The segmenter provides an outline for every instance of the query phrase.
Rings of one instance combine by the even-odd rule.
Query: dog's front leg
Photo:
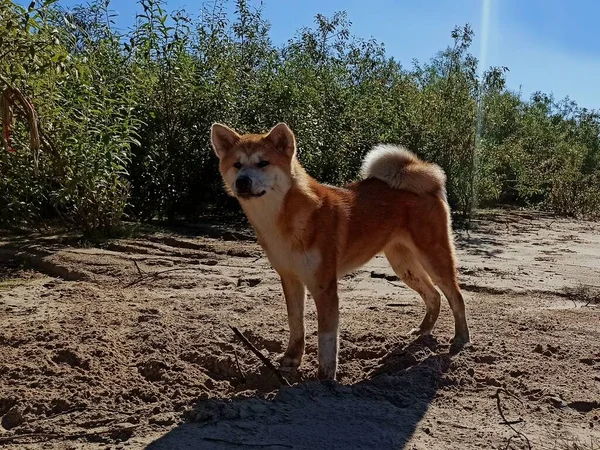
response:
[[[334,280],[321,284],[312,292],[316,305],[318,317],[318,358],[319,360],[318,373],[318,379],[335,379],[336,375],[338,359],[338,326],[339,316],[337,286],[337,280]]]
[[[290,333],[288,347],[281,361],[281,365],[285,367],[299,367],[305,350],[305,337],[304,314],[306,291],[304,284],[296,277],[290,274],[281,274],[281,280],[287,307],[289,327]]]

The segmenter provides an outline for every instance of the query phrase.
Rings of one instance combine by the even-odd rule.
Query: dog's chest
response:
[[[282,233],[275,223],[267,221],[266,222],[254,224],[261,245],[274,269],[280,273],[292,273],[299,277],[305,284],[310,284],[311,281],[315,279],[318,268],[321,261],[321,255],[317,248],[306,249],[302,246],[301,241],[293,234]]]
[[[306,225],[305,221],[299,220],[292,226],[290,232],[284,234],[277,223],[282,203],[263,202],[265,203],[255,202],[253,208],[246,206],[245,211],[257,234],[260,243],[274,269],[280,273],[293,273],[308,286],[316,277],[317,271],[321,262],[321,255],[317,247],[308,249],[303,246],[300,237]]]
[[[318,249],[303,249],[301,245],[294,241],[294,237],[285,237],[277,230],[269,230],[269,234],[260,232],[261,238],[261,244],[266,253],[269,260],[274,269],[280,273],[286,272],[295,274],[306,284],[310,284],[311,281],[315,279],[321,259]]]

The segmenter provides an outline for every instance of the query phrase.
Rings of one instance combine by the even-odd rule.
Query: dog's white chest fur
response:
[[[277,221],[281,208],[282,201],[276,201],[272,198],[267,199],[259,198],[243,204],[243,209],[258,235],[269,260],[274,269],[280,273],[294,273],[306,285],[311,285],[316,278],[318,267],[321,261],[321,255],[317,248],[305,249],[298,245],[300,242],[293,233],[289,236],[283,236],[277,225]],[[299,223],[294,227],[299,231],[303,228],[303,224]]]

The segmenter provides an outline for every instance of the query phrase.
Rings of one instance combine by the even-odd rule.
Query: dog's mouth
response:
[[[237,196],[238,197],[242,199],[246,199],[257,198],[261,197],[266,194],[266,191],[264,190],[258,193],[238,193]]]

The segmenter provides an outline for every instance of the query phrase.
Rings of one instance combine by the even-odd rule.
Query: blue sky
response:
[[[455,25],[470,23],[475,30],[475,40],[472,49],[473,54],[488,65],[503,65],[511,69],[507,76],[509,89],[520,90],[525,98],[537,90],[553,94],[559,99],[568,96],[584,107],[600,110],[600,0],[321,0],[263,0],[264,16],[271,24],[271,37],[276,44],[285,43],[300,27],[313,24],[316,13],[328,15],[341,10],[346,10],[354,34],[366,38],[372,37],[385,44],[387,52],[409,68],[414,58],[424,62],[450,43],[450,32]],[[127,28],[133,21],[138,3],[133,0],[112,0],[111,7],[120,14],[116,21],[120,27]],[[183,7],[192,14],[199,11],[201,2],[190,0],[168,0],[169,9]],[[67,8],[80,2],[73,0],[61,0],[60,4]],[[260,0],[249,0],[250,5],[260,5]]]

